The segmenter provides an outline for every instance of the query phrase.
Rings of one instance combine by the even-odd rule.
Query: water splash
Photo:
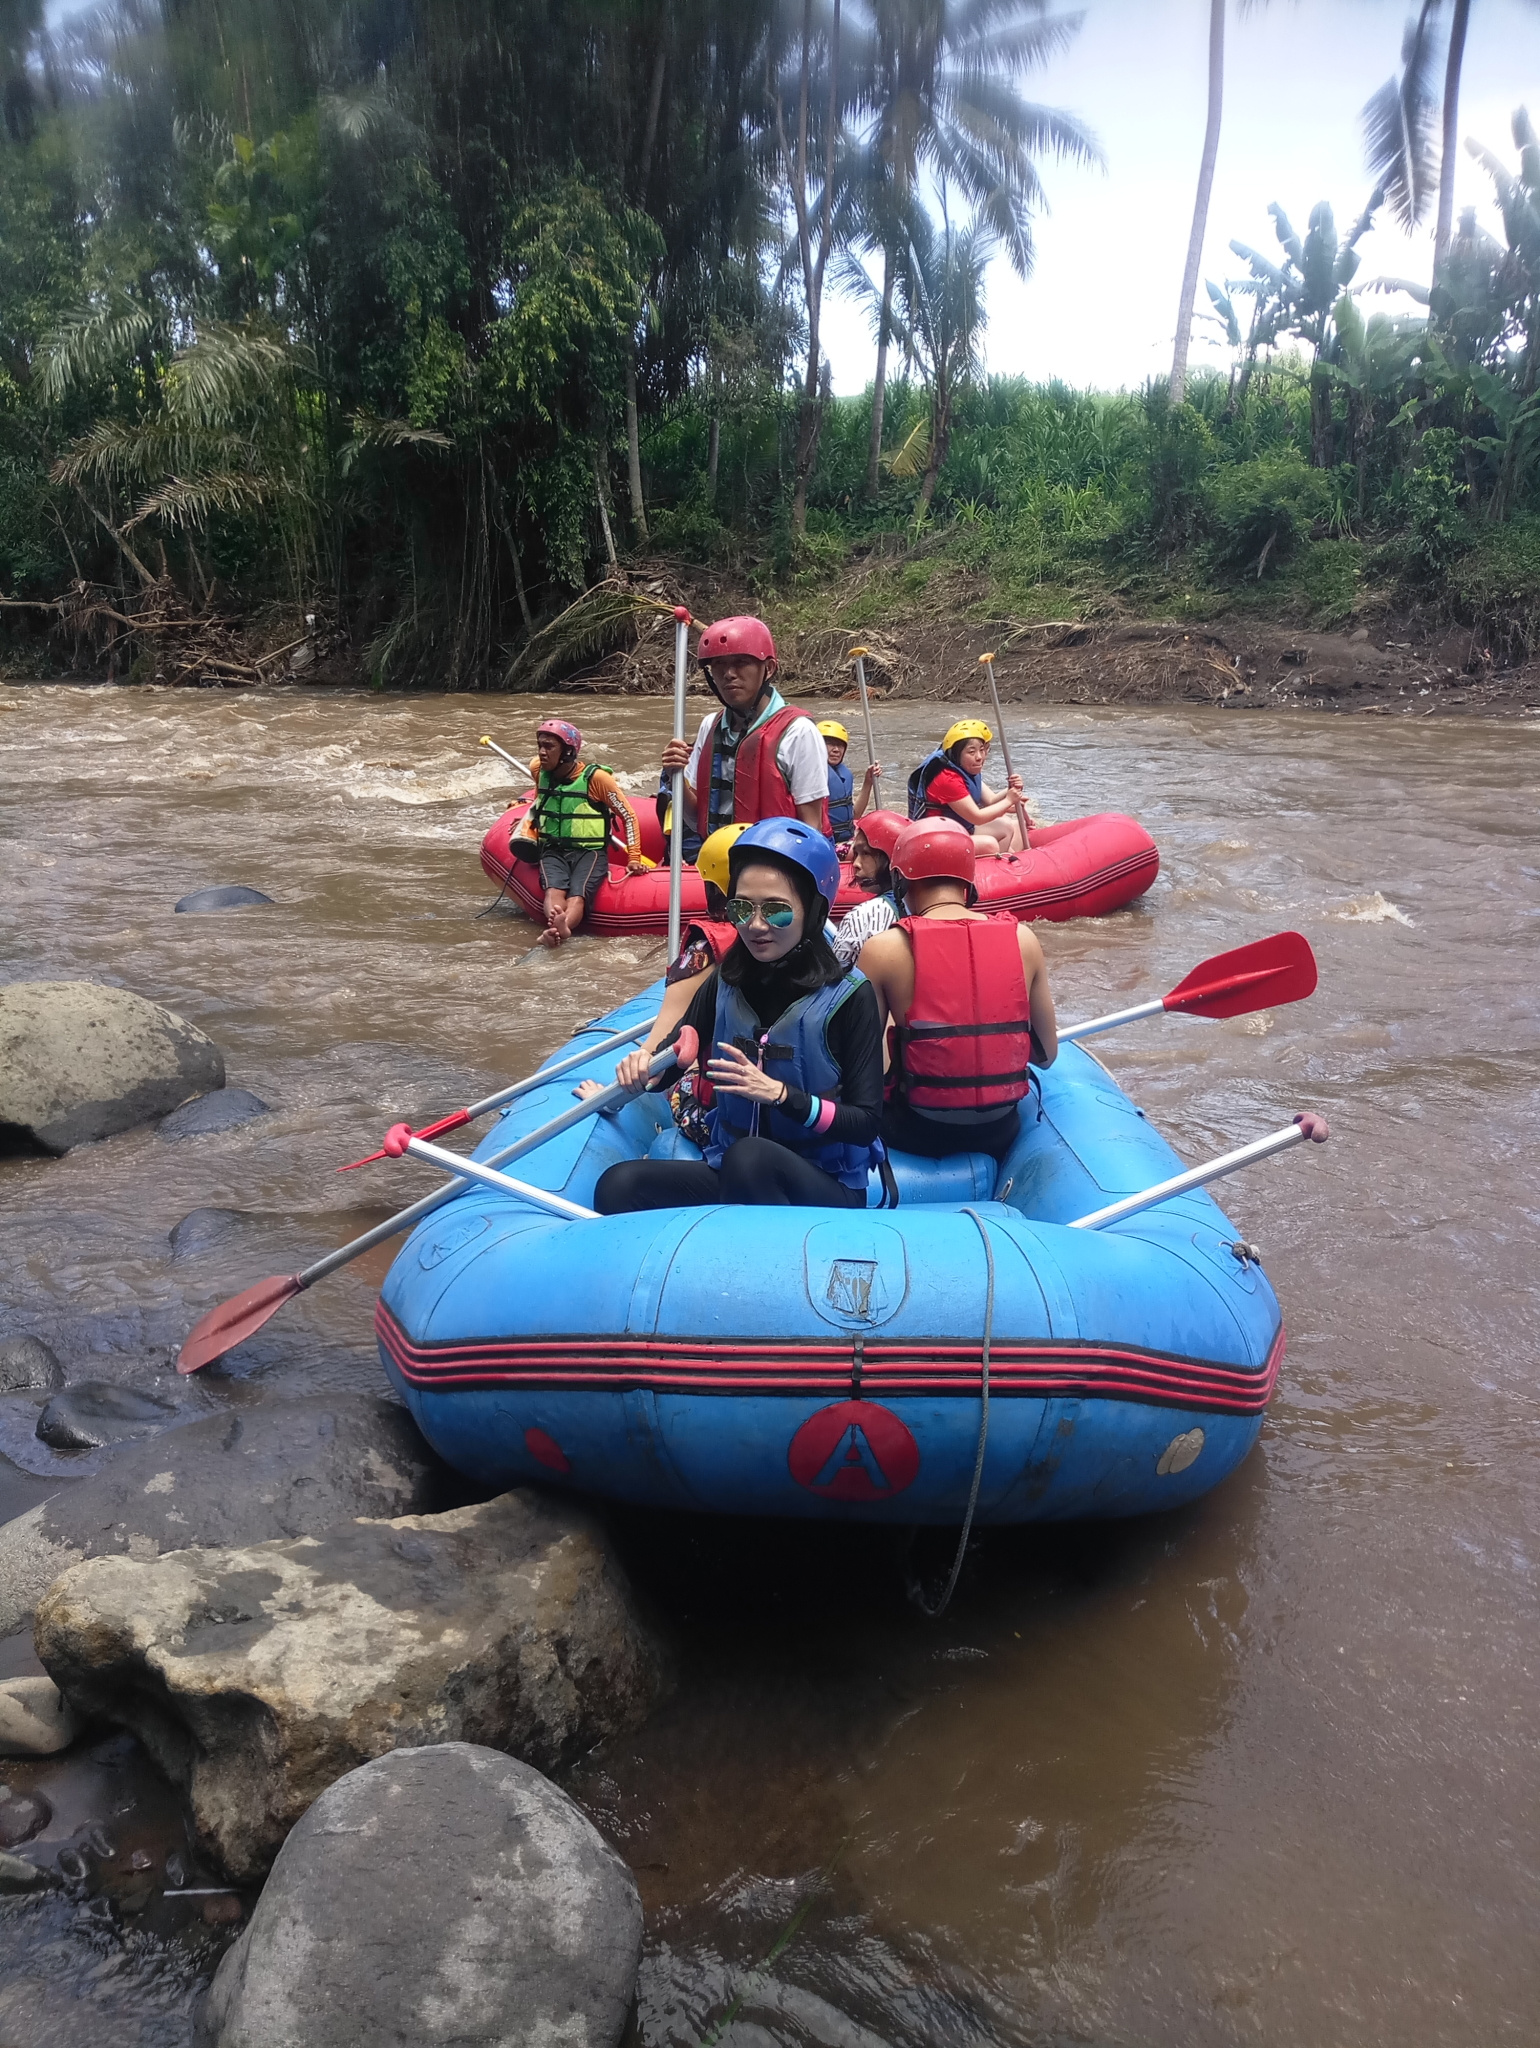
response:
[[[1378,890],[1367,895],[1354,898],[1329,913],[1335,920],[1342,921],[1375,924],[1395,922],[1409,928],[1415,928],[1413,920],[1395,904],[1384,897]]]

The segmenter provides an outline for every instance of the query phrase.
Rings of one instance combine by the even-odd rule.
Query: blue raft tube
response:
[[[616,1501],[706,1513],[957,1526],[966,1516],[984,1436],[976,1525],[1136,1515],[1189,1502],[1227,1477],[1256,1442],[1284,1351],[1282,1316],[1272,1287],[1216,1202],[1196,1190],[1098,1230],[1067,1228],[1071,1221],[1181,1172],[1184,1165],[1092,1055],[1067,1043],[1023,1110],[1023,1134],[1001,1165],[974,1153],[937,1161],[894,1155],[901,1205],[884,1210],[875,1174],[866,1211],[721,1206],[560,1220],[516,1196],[471,1184],[422,1221],[389,1270],[375,1318],[382,1362],[426,1437],[448,1463],[489,1488],[552,1481]],[[671,1124],[666,1096],[645,1095],[567,1130],[524,1156],[511,1173],[586,1206],[604,1169],[621,1158],[698,1156]],[[473,1156],[501,1151],[569,1106],[577,1079],[613,1080],[614,1052],[516,1100]],[[555,1059],[652,1018],[661,983],[580,1031]]]

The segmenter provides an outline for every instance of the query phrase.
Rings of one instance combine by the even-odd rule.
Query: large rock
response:
[[[176,1404],[109,1382],[84,1380],[55,1393],[40,1413],[35,1432],[40,1440],[57,1449],[99,1448],[115,1442],[137,1439],[163,1431],[176,1418]]]
[[[16,1127],[55,1154],[163,1116],[190,1098],[224,1086],[224,1059],[218,1046],[184,1018],[124,989],[85,982],[29,982],[0,988],[0,1125]]]
[[[318,1537],[225,1550],[191,1550],[149,1561],[102,1557],[76,1566],[51,1587],[36,1610],[37,1654],[78,1711],[128,1726],[187,1795],[203,1846],[240,1882],[263,1876],[292,1825],[324,1788],[360,1764],[396,1749],[464,1739],[511,1751],[546,1769],[641,1719],[660,1690],[660,1657],[636,1615],[624,1580],[591,1519],[564,1503],[523,1490],[443,1515],[351,1522]]]
[[[359,1515],[383,1517],[443,1507],[449,1477],[402,1407],[375,1396],[339,1394],[226,1412],[110,1452],[102,1470],[0,1527],[0,1639],[26,1625],[41,1594],[56,1577],[85,1558],[112,1555],[148,1558],[198,1545],[217,1547],[313,1534]]]
[[[215,2048],[499,2048],[613,2048],[625,2025],[634,1990],[642,1935],[642,1909],[630,1872],[572,1801],[529,1766],[471,1743],[454,1742],[390,1755],[348,1774],[317,1799],[289,1835],[244,1934],[220,1963],[202,2021]]]

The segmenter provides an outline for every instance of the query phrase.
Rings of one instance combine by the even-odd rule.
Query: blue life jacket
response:
[[[829,834],[836,844],[842,844],[850,838],[854,829],[853,771],[842,762],[839,766],[829,765],[827,808]]]
[[[827,1025],[835,1013],[866,980],[853,968],[836,984],[822,988],[792,1004],[766,1033],[740,990],[718,981],[715,1026],[716,1039],[736,1044],[760,1063],[767,1074],[807,1093],[827,1098],[836,1096],[841,1076],[827,1043]],[[833,1140],[788,1119],[779,1109],[715,1091],[711,1116],[711,1140],[704,1152],[706,1163],[719,1168],[729,1146],[744,1136],[766,1136],[797,1153],[850,1188],[865,1188],[871,1168],[885,1157],[881,1143],[855,1145]]]
[[[962,777],[975,803],[981,807],[985,802],[981,775],[967,773],[942,750],[937,749],[923,760],[907,779],[908,815],[913,822],[931,816],[950,817],[972,835],[976,826],[959,817],[945,804],[932,802],[929,796],[930,783],[944,770],[951,770]]]

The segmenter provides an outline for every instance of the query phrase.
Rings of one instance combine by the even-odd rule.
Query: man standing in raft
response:
[[[537,757],[528,766],[536,785],[536,796],[512,841],[512,851],[538,860],[547,926],[538,943],[558,947],[578,929],[586,908],[609,871],[607,853],[612,817],[625,833],[629,875],[643,872],[648,864],[641,855],[639,825],[633,810],[610,770],[581,762],[582,733],[566,720],[550,719],[536,727]]]
[[[1011,815],[1018,801],[1024,802],[1020,777],[1012,774],[1005,792],[993,792],[982,782],[982,771],[993,737],[992,729],[981,719],[962,719],[951,725],[939,746],[908,778],[909,812],[911,819],[950,818],[976,839],[976,851],[980,856],[1004,855],[1024,850],[1019,821]]]
[[[1002,1160],[1020,1132],[1019,1102],[1029,1094],[1028,1062],[1049,1067],[1057,1054],[1056,1015],[1041,947],[1030,927],[1005,914],[987,916],[974,909],[975,841],[952,820],[911,823],[898,838],[890,860],[905,916],[864,945],[858,965],[876,990],[878,1005],[895,1028],[882,1135],[887,1146],[929,1157],[974,1150]]]
[[[769,628],[759,618],[738,616],[717,621],[703,632],[696,654],[723,709],[703,719],[694,742],[670,740],[661,757],[665,774],[684,768],[687,812],[697,843],[727,824],[750,825],[772,817],[792,817],[825,832],[828,765],[825,743],[811,719],[796,707],[787,706],[773,682],[779,665]]]

